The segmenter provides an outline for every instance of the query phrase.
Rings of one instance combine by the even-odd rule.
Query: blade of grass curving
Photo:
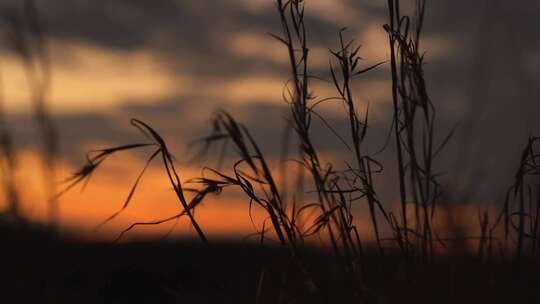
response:
[[[130,190],[126,199],[120,210],[114,213],[95,227],[94,232],[98,230],[103,226],[111,221],[124,211],[128,207],[135,192],[143,176],[147,169],[150,165],[153,159],[161,153],[161,149],[158,149],[148,158],[143,168],[137,177],[133,185]]]

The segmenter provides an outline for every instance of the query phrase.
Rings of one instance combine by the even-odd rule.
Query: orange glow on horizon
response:
[[[150,167],[145,174],[129,206],[121,214],[98,230],[94,231],[97,225],[121,208],[144,162],[129,155],[120,156],[114,156],[107,160],[94,174],[83,193],[79,185],[60,198],[60,229],[68,233],[74,233],[82,239],[108,240],[115,239],[121,231],[136,222],[154,221],[167,218],[181,212],[181,206],[177,201],[164,173],[159,166]],[[247,235],[255,231],[249,218],[247,201],[235,201],[229,194],[225,193],[220,196],[210,195],[195,211],[196,218],[209,236],[222,237]],[[28,152],[20,153],[19,160],[18,180],[19,190],[24,185],[25,192],[21,191],[23,216],[39,222],[47,222],[47,207],[45,202],[40,170],[40,161],[36,153]],[[174,222],[164,224],[141,227],[133,230],[125,237],[146,237],[155,238],[164,234],[173,226]],[[174,231],[174,235],[196,236],[186,217],[182,217]],[[76,170],[67,164],[59,162],[57,169],[58,180],[62,180]],[[179,168],[179,172],[184,181],[199,175],[200,171]],[[253,208],[252,213],[255,222],[259,222],[265,217],[260,208]],[[63,189],[60,182],[57,190]]]
[[[183,208],[177,201],[164,172],[159,165],[151,166],[145,174],[130,204],[121,214],[95,232],[97,226],[121,208],[138,173],[144,164],[144,160],[136,158],[135,155],[126,154],[121,156],[112,156],[95,172],[85,190],[81,193],[79,185],[60,198],[60,229],[68,236],[74,236],[78,239],[90,241],[94,240],[109,241],[113,240],[125,229],[134,223],[153,221],[168,218],[180,212]],[[220,196],[209,195],[195,211],[195,217],[209,238],[243,238],[253,234],[261,227],[266,215],[262,208],[255,206],[252,211],[253,224],[249,216],[248,199],[230,190],[226,190]],[[47,208],[44,197],[40,169],[40,160],[35,152],[27,151],[19,154],[18,188],[24,187],[25,191],[20,191],[22,196],[22,208],[24,216],[37,222],[47,222]],[[440,237],[444,238],[451,237],[457,227],[468,235],[478,235],[478,206],[462,206],[449,213],[443,208],[439,208],[433,221]],[[157,239],[163,237],[174,227],[172,235],[196,238],[196,233],[186,217],[182,217],[176,225],[174,221],[158,225],[140,226],[127,233],[122,240],[145,239]],[[362,205],[355,213],[355,223],[363,242],[373,242],[374,238],[371,222],[366,207]],[[200,176],[201,172],[197,169],[179,167],[178,171],[183,181]],[[61,181],[76,169],[64,162],[58,162],[57,175]],[[382,225],[382,234],[385,239],[393,235],[386,225]],[[475,249],[477,242],[473,240],[465,242],[470,251]],[[410,227],[414,226],[412,204],[409,208]],[[493,208],[488,210],[492,219],[497,210]],[[59,182],[58,190],[62,189]],[[273,235],[272,230],[267,235]],[[391,242],[384,242],[390,246]]]

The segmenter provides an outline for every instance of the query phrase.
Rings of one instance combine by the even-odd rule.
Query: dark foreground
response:
[[[384,257],[374,254],[364,257],[364,278],[357,278],[362,288],[351,288],[351,279],[340,271],[340,260],[315,251],[302,253],[301,265],[284,249],[261,247],[250,244],[220,242],[208,247],[190,241],[132,243],[127,245],[91,244],[60,240],[43,231],[32,229],[14,229],[4,227],[0,229],[1,249],[1,266],[0,303],[7,303],[540,303],[539,266],[533,262],[506,262],[488,263],[469,258],[440,258],[432,265],[412,264],[401,257],[388,255]],[[306,268],[314,282],[305,280],[306,274]]]

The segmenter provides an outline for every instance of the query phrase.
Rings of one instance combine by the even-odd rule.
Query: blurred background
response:
[[[14,33],[32,33],[33,26],[22,0],[0,0],[2,43],[0,53],[1,91],[4,123],[11,135],[14,151],[14,183],[19,192],[21,216],[44,223],[48,218],[46,184],[51,181],[58,192],[66,185],[61,183],[85,163],[85,153],[91,150],[141,141],[140,133],[129,125],[130,118],[138,118],[150,124],[164,136],[177,160],[183,181],[200,176],[203,165],[218,167],[218,154],[208,154],[205,159],[194,159],[198,152],[197,140],[210,133],[212,114],[219,109],[226,110],[248,126],[270,160],[278,160],[288,109],[281,95],[290,73],[286,49],[268,33],[280,34],[279,21],[273,0],[123,0],[97,1],[79,0],[35,1],[35,12],[41,24],[43,41],[33,54],[46,54],[36,61],[25,59]],[[519,163],[520,153],[530,135],[540,135],[539,104],[540,91],[536,83],[540,75],[540,28],[536,25],[540,12],[538,1],[455,0],[427,2],[423,47],[428,91],[437,109],[437,137],[440,143],[455,128],[447,148],[438,156],[436,166],[444,186],[445,202],[464,209],[474,221],[480,208],[499,208]],[[109,239],[134,222],[160,219],[177,213],[181,209],[158,161],[151,167],[142,180],[129,208],[97,232],[93,228],[121,207],[150,151],[115,156],[105,163],[82,192],[76,187],[58,200],[58,222],[61,232],[86,239]],[[368,0],[306,0],[306,13],[311,54],[311,73],[319,78],[312,82],[313,93],[320,98],[336,96],[329,73],[329,49],[338,49],[338,32],[346,26],[345,37],[361,44],[362,66],[389,61],[388,41],[383,26],[387,21],[386,1]],[[374,153],[385,146],[392,118],[389,63],[385,64],[357,79],[354,85],[358,110],[364,114],[369,103],[369,124],[367,152]],[[218,197],[210,196],[195,214],[210,236],[243,237],[254,231],[248,213],[248,199],[231,192]],[[47,175],[40,159],[43,136],[35,112],[36,87],[32,75],[47,82],[41,95],[57,134],[58,150],[54,176]],[[377,158],[386,170],[376,181],[384,205],[393,206],[397,201],[394,147],[390,144]],[[314,121],[314,140],[325,158],[340,164],[347,152],[344,146],[321,121]],[[346,137],[348,120],[341,104],[329,102],[319,107],[319,113]],[[134,230],[131,237],[158,237],[171,229],[174,223]],[[174,226],[174,234],[194,235],[186,219]],[[256,208],[252,213],[256,222],[264,216]],[[225,160],[236,160],[235,151],[229,151]],[[358,222],[366,217],[359,207]]]

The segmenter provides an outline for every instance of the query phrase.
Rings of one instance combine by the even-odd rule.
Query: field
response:
[[[424,69],[430,53],[423,49],[427,0],[386,2],[386,22],[380,25],[385,32],[387,60],[376,63],[363,58],[361,45],[349,37],[345,27],[336,33],[337,47],[328,49],[328,70],[322,76],[312,72],[310,29],[306,20],[310,1],[275,0],[273,4],[280,31],[268,34],[280,45],[288,65],[281,94],[286,111],[282,136],[261,137],[226,107],[215,111],[207,125],[207,132],[191,144],[197,157],[188,161],[191,166],[201,163],[200,175],[187,179],[183,176],[185,159],[179,160],[172,147],[177,145],[155,125],[160,123],[129,116],[134,140],[89,151],[83,164],[58,184],[59,133],[47,99],[51,83],[47,33],[33,1],[25,1],[23,18],[7,16],[7,42],[25,65],[39,143],[42,178],[47,200],[48,224],[37,223],[25,217],[20,204],[25,182],[17,178],[17,152],[11,142],[17,141],[4,108],[0,111],[2,190],[7,205],[1,221],[3,295],[12,302],[80,303],[478,303],[536,302],[540,228],[540,190],[537,177],[540,173],[539,137],[525,133],[514,168],[503,175],[511,176],[498,191],[505,195],[498,201],[464,207],[455,203],[476,200],[466,192],[458,192],[455,185],[466,182],[469,193],[484,186],[480,177],[449,184],[442,167],[466,170],[469,164],[463,159],[452,165],[439,161],[450,146],[459,123],[452,128],[440,128],[441,105],[431,98],[430,85]],[[103,229],[129,211],[149,170],[162,174],[179,211],[161,219],[131,223],[109,241],[86,242],[65,232],[59,233],[60,200],[77,189],[86,187],[105,165],[138,152],[137,173],[119,209],[100,221],[95,230]],[[210,238],[201,215],[209,198],[218,199],[229,193],[247,204],[246,216],[254,228],[247,239]],[[386,72],[390,80],[388,108],[392,114],[384,132],[376,131],[378,145],[373,145],[372,105],[360,101],[354,86],[369,74]],[[143,226],[150,228],[183,221],[189,225],[193,238],[173,236],[166,240],[122,242],[126,236]],[[331,96],[320,97],[314,89],[316,81],[324,82],[334,91]],[[324,109],[333,104],[343,119],[337,124]],[[258,123],[275,130],[272,120],[262,117]],[[332,140],[342,148],[333,150],[320,148]],[[493,175],[500,174],[498,166],[490,166]],[[196,108],[186,116],[199,116]],[[274,153],[267,153],[268,144],[273,146]],[[471,116],[481,122],[480,112]],[[175,141],[189,141],[179,135]],[[263,218],[253,217],[256,209]],[[214,161],[204,165],[201,159]],[[231,221],[224,215],[220,221]]]

